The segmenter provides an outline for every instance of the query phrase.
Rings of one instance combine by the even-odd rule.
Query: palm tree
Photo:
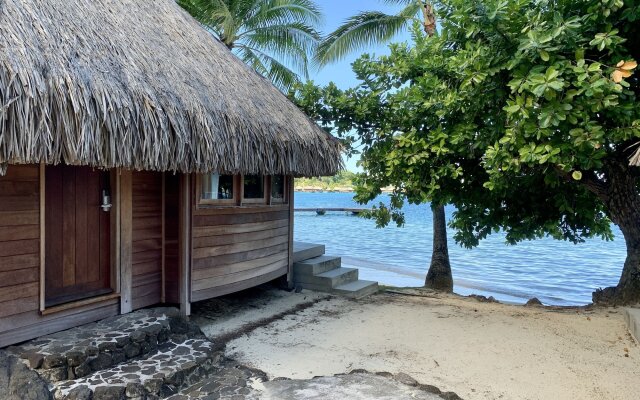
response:
[[[177,0],[178,4],[198,20],[206,28],[246,63],[271,81],[282,90],[286,90],[293,84],[300,81],[300,77],[308,78],[309,57],[313,54],[320,40],[320,35],[316,29],[322,20],[321,11],[312,0]]]
[[[382,0],[388,4],[402,5],[404,7],[397,13],[392,15],[377,11],[363,11],[349,18],[339,27],[321,42],[314,58],[315,63],[321,66],[340,60],[349,54],[367,47],[388,42],[399,33],[407,29],[412,22],[417,21],[421,23],[426,34],[432,36],[436,31],[436,21],[434,11],[430,2],[422,0]]]
[[[372,45],[386,43],[403,30],[407,29],[410,23],[417,21],[421,23],[426,34],[432,37],[436,32],[436,20],[433,7],[430,2],[422,0],[386,0],[385,3],[398,4],[404,6],[397,14],[391,15],[376,11],[363,11],[348,19],[339,27],[322,41],[315,56],[315,62],[320,66],[340,60],[348,54]],[[448,250],[445,209],[444,204],[432,203],[433,223],[433,243],[431,263],[425,281],[425,287],[447,292],[453,292],[453,281]]]

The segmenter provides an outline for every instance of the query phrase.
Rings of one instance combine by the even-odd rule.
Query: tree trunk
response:
[[[431,204],[433,215],[433,244],[431,264],[425,280],[425,287],[440,291],[453,292],[453,282],[448,250],[447,239],[445,210],[444,205],[437,205]]]
[[[607,184],[600,197],[604,201],[610,218],[620,229],[623,234],[627,249],[627,255],[619,282],[617,286],[594,292],[592,298],[594,303],[617,305],[640,303],[640,197],[637,186],[637,179],[628,165],[628,160],[625,158],[619,162],[606,164]]]
[[[423,23],[423,28],[426,34],[430,37],[434,36],[436,32],[436,22],[435,13],[432,5],[429,1],[425,1],[422,3]]]

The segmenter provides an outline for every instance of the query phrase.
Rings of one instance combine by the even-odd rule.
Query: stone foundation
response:
[[[25,360],[29,367],[36,370],[42,377],[51,382],[57,382],[85,377],[91,374],[148,354],[156,350],[158,346],[172,339],[177,342],[183,341],[191,337],[202,337],[198,327],[181,319],[177,310],[170,308],[157,308],[159,309],[141,310],[129,314],[113,317],[97,322],[39,338],[19,346],[9,347],[10,352]]]

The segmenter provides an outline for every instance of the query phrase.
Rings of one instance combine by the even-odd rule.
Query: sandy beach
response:
[[[488,303],[458,296],[437,294],[419,289],[396,289],[360,300],[350,300],[312,292],[291,293],[273,289],[255,292],[246,298],[212,300],[196,309],[194,318],[212,340],[225,343],[227,355],[245,364],[265,371],[271,377],[300,379],[346,373],[358,368],[374,372],[406,373],[422,384],[434,385],[444,391],[453,391],[465,399],[637,399],[636,388],[640,387],[640,349],[625,327],[621,309],[581,308],[554,309]]]

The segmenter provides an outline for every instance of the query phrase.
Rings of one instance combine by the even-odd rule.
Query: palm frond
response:
[[[407,11],[403,10],[399,15],[390,15],[376,11],[370,11],[362,12],[346,20],[340,27],[330,34],[319,44],[318,49],[314,58],[314,63],[319,66],[323,66],[336,61],[355,51],[363,49],[370,46],[387,42],[401,31],[406,28],[412,18],[406,16]]]
[[[400,5],[404,6],[413,5],[421,5],[423,2],[423,0],[378,0],[385,4],[390,5]]]
[[[313,28],[301,23],[290,23],[255,30],[249,35],[242,38],[242,42],[252,48],[259,49],[295,69],[306,78],[308,78],[308,68],[309,60],[308,55],[314,53],[319,40],[319,34]]]
[[[277,87],[282,91],[286,91],[296,83],[300,82],[298,75],[288,67],[269,55],[258,50],[239,44],[238,49],[240,57],[245,63],[267,78]]]
[[[308,77],[309,60],[322,38],[316,28],[322,19],[322,15],[320,9],[313,0],[177,0],[179,4],[216,35],[231,49],[236,49],[235,53],[262,75],[276,79],[275,84],[279,87],[285,87],[295,81],[286,74],[298,72],[301,76]]]
[[[266,0],[262,2],[260,12],[245,21],[245,25],[246,29],[252,29],[260,27],[266,27],[273,24],[278,24],[295,21],[314,26],[318,25],[322,22],[323,18],[321,10],[313,1],[307,0]]]

